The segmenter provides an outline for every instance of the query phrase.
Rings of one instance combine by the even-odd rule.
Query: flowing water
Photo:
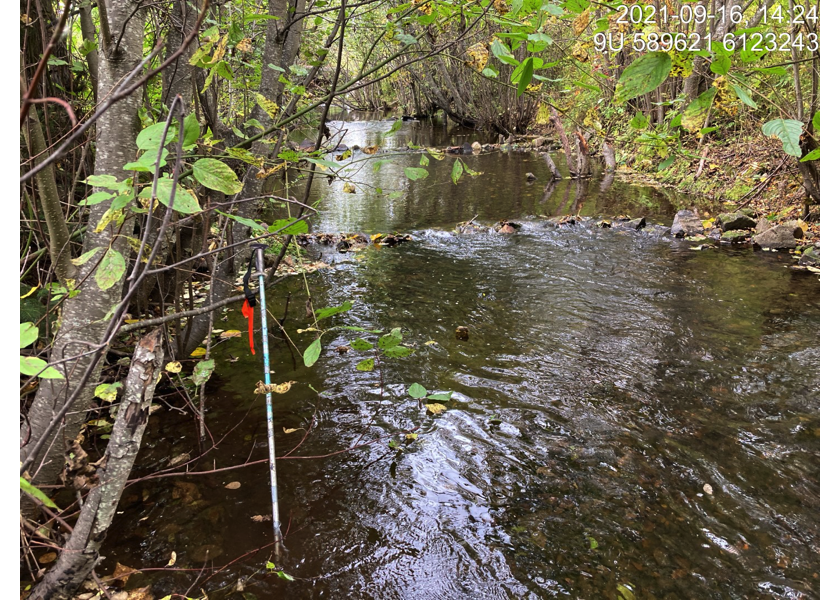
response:
[[[513,152],[464,157],[465,164],[484,175],[451,183],[452,158],[430,162],[426,180],[408,181],[401,168],[420,166],[417,153],[381,152],[355,170],[356,194],[344,193],[340,181],[316,180],[312,198],[322,199],[314,231],[407,232],[415,239],[398,247],[343,254],[316,246],[328,269],[290,279],[270,290],[269,309],[279,320],[291,292],[286,327],[301,352],[314,338],[304,304],[307,285],[316,309],[353,300],[353,308],[323,324],[390,330],[399,327],[415,353],[407,358],[381,360],[381,369],[359,372],[354,366],[374,352],[336,351],[360,336],[375,342],[378,336],[337,329],[324,334],[322,358],[310,369],[292,356],[275,328],[270,348],[274,381],[296,381],[287,394],[275,395],[280,503],[287,554],[275,562],[296,579],[290,583],[264,571],[272,543],[271,525],[252,518],[271,514],[267,465],[138,482],[127,489],[108,542],[106,572],[118,561],[147,571],[131,583],[152,585],[157,597],[170,593],[239,598],[556,598],[777,598],[816,598],[819,594],[819,281],[813,274],[793,272],[789,255],[728,248],[699,251],[656,235],[594,226],[550,227],[541,216],[562,214],[647,216],[653,222],[669,223],[679,199],[654,190],[601,180],[544,189],[548,171],[538,155]],[[220,469],[267,457],[264,398],[253,393],[263,365],[240,337],[213,350],[219,367],[208,388],[208,425],[218,449],[190,465],[190,470]],[[165,407],[152,416],[136,471],[138,477],[160,470],[177,454],[199,455],[195,420]],[[441,125],[407,123],[394,137],[383,137],[391,122],[347,121],[347,146],[459,145],[476,138]],[[475,217],[486,223],[508,217],[524,224],[516,234],[455,235],[454,224]],[[454,391],[446,412],[433,417],[406,393],[414,381],[434,392]],[[244,329],[238,309],[229,310],[218,328]],[[163,569],[174,550],[181,571]],[[457,326],[469,327],[469,340],[456,339]],[[524,181],[528,170],[539,178],[533,186]],[[391,159],[374,173],[374,160]]]

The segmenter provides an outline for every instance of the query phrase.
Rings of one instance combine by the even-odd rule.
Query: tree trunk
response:
[[[63,600],[71,598],[81,584],[90,574],[100,560],[99,551],[115,514],[119,500],[140,448],[142,437],[148,421],[150,406],[163,361],[162,329],[156,329],[142,338],[137,346],[125,383],[125,394],[119,409],[105,453],[96,472],[98,483],[89,493],[72,533],[55,564],[35,588],[29,598],[33,600]]]
[[[268,64],[278,65],[287,70],[294,60],[300,45],[300,34],[303,24],[301,20],[291,26],[286,35],[281,34],[291,19],[289,0],[269,0],[269,14],[279,18],[269,22],[263,54],[262,73],[259,91],[266,98],[278,99],[283,90],[274,71]],[[245,244],[224,258],[219,258],[213,274],[215,281],[204,305],[210,305],[229,296],[238,273],[239,266],[251,251]],[[188,354],[199,345],[206,335],[213,312],[208,312],[195,317],[182,334],[179,345],[182,352]],[[243,188],[238,196],[242,198],[254,198],[262,195],[265,180],[256,178],[258,168],[250,165],[243,179]],[[250,236],[250,228],[238,222],[232,222],[232,243],[244,241]],[[250,115],[266,128],[272,124],[272,117],[255,103]],[[238,215],[248,218],[255,218],[258,208],[258,201],[239,204]],[[256,156],[269,156],[273,148],[272,144],[261,141],[254,143],[250,150]],[[258,129],[252,128],[250,133],[256,133]],[[298,0],[299,6],[304,0]]]
[[[50,165],[36,175],[39,200],[43,211],[49,234],[49,251],[52,264],[61,283],[75,276],[76,268],[71,262],[70,235],[61,206],[53,165]],[[31,157],[35,157],[33,166],[37,166],[46,156],[47,148],[37,108],[33,106],[29,110],[25,130]],[[21,94],[25,94],[24,82],[21,78]]]
[[[107,290],[100,289],[92,272],[100,260],[92,259],[78,270],[79,294],[65,301],[58,330],[51,351],[50,362],[68,359],[84,353],[88,354],[56,366],[66,379],[43,379],[28,414],[28,419],[21,427],[21,460],[28,456],[30,445],[43,437],[54,436],[53,441],[42,447],[30,469],[34,485],[52,484],[63,467],[64,439],[74,439],[78,434],[97,383],[101,366],[96,368],[65,419],[63,431],[48,431],[50,421],[81,382],[81,377],[92,361],[91,347],[101,343],[107,324],[106,316],[120,300],[125,273]],[[125,22],[125,31],[119,48],[111,50],[108,44],[100,42],[99,53],[100,76],[98,98],[103,102],[142,59],[145,10],[130,16],[136,7],[132,0],[112,0],[108,5],[109,30],[119,30]],[[119,180],[126,178],[125,164],[134,160],[141,90],[113,105],[99,120],[96,127],[96,146],[95,175],[113,175]],[[129,247],[125,233],[132,230],[133,214],[129,211],[122,226],[112,222],[98,233],[94,230],[109,207],[109,201],[91,207],[83,251],[100,248],[99,259],[108,248],[120,253],[128,263]]]

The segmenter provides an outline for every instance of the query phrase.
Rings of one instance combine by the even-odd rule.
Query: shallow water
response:
[[[277,437],[279,461],[280,503],[288,553],[277,563],[297,581],[282,581],[262,569],[271,552],[271,525],[251,517],[271,514],[266,463],[207,475],[151,479],[128,487],[107,544],[106,572],[118,561],[136,568],[162,568],[176,550],[181,571],[148,571],[130,584],[151,584],[157,596],[205,589],[212,597],[257,598],[620,598],[619,586],[633,590],[636,598],[814,598],[819,596],[819,280],[811,274],[790,271],[791,257],[745,249],[691,250],[692,243],[594,225],[550,228],[539,214],[642,215],[666,224],[677,200],[656,191],[597,179],[580,186],[561,181],[549,195],[543,189],[548,174],[539,155],[494,153],[463,157],[482,176],[450,182],[452,158],[430,163],[428,179],[408,183],[401,167],[419,165],[419,154],[384,155],[395,160],[374,174],[371,160],[354,176],[356,195],[317,180],[312,196],[322,200],[315,231],[411,232],[413,243],[348,255],[317,248],[331,268],[306,276],[316,309],[354,300],[353,309],[325,323],[388,330],[400,326],[413,357],[381,360],[381,369],[360,373],[354,366],[373,352],[335,351],[360,336],[373,341],[378,337],[337,329],[324,334],[321,359],[306,369],[278,336],[270,344],[274,380],[298,382],[274,400]],[[264,397],[253,395],[254,382],[261,378],[261,361],[248,352],[246,339],[233,339],[214,350],[219,366],[209,388],[207,421],[218,448],[189,467],[192,471],[228,467],[266,457]],[[152,416],[136,476],[155,472],[180,453],[199,454],[194,419],[164,408]],[[390,122],[351,122],[345,144],[401,146],[407,142],[464,143],[424,124],[383,139]],[[286,327],[301,352],[314,338],[305,317],[305,281],[298,276],[272,289],[269,308],[279,320],[292,293]],[[487,223],[506,217],[524,223],[518,234],[453,235],[454,223],[475,217]],[[414,381],[433,391],[454,391],[446,412],[433,418],[406,391]],[[375,187],[406,190],[405,197],[390,200],[372,193]],[[242,329],[242,319],[234,308],[217,327]],[[469,327],[469,341],[455,339],[456,326]],[[526,170],[539,176],[533,187],[523,183]],[[209,573],[233,561],[237,562],[207,581]]]

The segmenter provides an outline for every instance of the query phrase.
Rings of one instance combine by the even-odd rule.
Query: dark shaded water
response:
[[[621,585],[641,598],[814,598],[819,596],[819,279],[791,271],[787,255],[732,249],[693,251],[690,243],[596,227],[551,228],[531,218],[517,235],[452,235],[453,224],[478,214],[480,220],[569,212],[668,217],[672,200],[655,191],[614,184],[602,193],[597,180],[580,190],[563,182],[546,199],[541,185],[525,186],[525,170],[546,181],[541,158],[523,154],[493,154],[465,158],[483,176],[451,184],[451,158],[430,164],[427,180],[408,183],[401,166],[419,166],[415,153],[373,172],[369,163],[353,180],[407,191],[403,199],[389,200],[364,190],[345,195],[337,183],[315,185],[315,196],[323,199],[317,230],[381,232],[397,229],[413,233],[414,243],[357,254],[322,253],[330,268],[306,277],[316,308],[354,301],[353,309],[326,323],[381,329],[401,328],[414,356],[384,360],[381,373],[354,369],[370,353],[335,351],[361,335],[341,329],[324,334],[321,360],[306,369],[278,337],[270,344],[275,381],[296,380],[289,393],[275,398],[278,451],[282,457],[297,446],[308,426],[312,431],[292,456],[321,456],[364,443],[363,447],[324,458],[282,459],[278,466],[287,555],[278,564],[297,581],[282,581],[262,569],[270,554],[271,526],[251,517],[271,514],[266,463],[209,475],[148,480],[128,487],[105,554],[135,568],[163,567],[176,550],[182,572],[149,571],[131,584],[153,584],[157,596],[202,588],[224,598],[618,598]],[[262,366],[242,338],[219,345],[207,420],[219,448],[190,467],[199,470],[233,466],[267,456],[263,397],[252,394]],[[149,474],[183,451],[198,455],[194,421],[164,407],[152,417],[137,473]],[[268,307],[279,319],[292,292],[287,328],[301,351],[314,339],[305,316],[304,278],[297,277],[273,289]],[[455,391],[446,413],[432,418],[406,391],[414,381],[433,391]],[[355,123],[349,144],[370,145],[391,123]],[[220,329],[243,328],[238,311],[230,310]],[[470,327],[469,341],[455,339],[456,326]],[[206,581],[209,572],[241,557],[232,567]],[[404,447],[399,453],[387,446],[393,438]]]

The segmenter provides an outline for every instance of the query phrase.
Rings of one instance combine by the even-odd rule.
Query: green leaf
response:
[[[496,68],[491,65],[489,65],[483,69],[482,73],[485,77],[492,78],[497,78],[500,72]]]
[[[418,180],[425,179],[428,175],[428,170],[421,168],[415,168],[407,167],[403,169],[405,174],[410,180]]]
[[[309,229],[307,222],[302,220],[295,223],[296,219],[288,218],[276,220],[268,229],[268,233],[272,233],[279,232],[285,235],[295,235],[308,233]]]
[[[711,64],[710,69],[713,73],[720,75],[726,75],[731,68],[732,61],[729,56],[724,53],[717,53],[716,50],[715,58]]]
[[[305,366],[310,367],[315,364],[319,357],[321,353],[321,341],[319,337],[315,341],[310,344],[307,348],[304,353],[304,362]]]
[[[408,393],[412,398],[418,399],[425,398],[427,391],[423,386],[417,383],[413,383],[408,389]]]
[[[137,147],[142,150],[149,150],[159,148],[164,132],[166,126],[166,122],[160,122],[144,129],[139,133],[136,139]],[[174,140],[178,132],[177,123],[172,122],[169,127],[166,133],[165,144],[168,144]]]
[[[236,174],[231,168],[224,163],[215,159],[205,158],[197,161],[193,166],[193,174],[197,181],[206,187],[210,189],[222,192],[228,195],[232,195],[241,191],[243,186]]]
[[[654,90],[668,78],[671,67],[671,58],[666,52],[653,52],[644,55],[637,59],[623,71],[616,90],[614,102],[621,105],[629,100]]]
[[[758,108],[757,104],[753,100],[749,93],[738,85],[730,81],[730,85],[740,100],[746,105],[752,108]]]
[[[114,382],[112,383],[103,383],[96,386],[94,393],[95,397],[97,397],[108,402],[113,402],[117,397],[118,389],[123,388],[122,383],[118,382]]]
[[[590,0],[568,0],[560,4],[569,11],[576,14],[580,14],[590,6]]]
[[[382,166],[391,162],[393,162],[389,160],[379,160],[375,162],[374,161],[372,169],[373,173],[378,173],[381,169]]]
[[[100,192],[96,192],[79,202],[79,205],[86,206],[90,206],[98,204],[106,200],[108,200],[114,197],[114,193],[101,191]]]
[[[812,122],[816,131],[820,131],[820,112],[822,111],[817,111],[815,114]]]
[[[589,542],[590,546],[590,549],[594,550],[598,548],[598,542],[593,537],[589,536],[588,537]]]
[[[20,477],[20,489],[30,495],[36,498],[48,507],[58,510],[58,506],[39,489],[22,477]]]
[[[209,359],[198,362],[195,366],[192,376],[194,383],[199,386],[207,382],[214,371],[215,365],[215,359]]]
[[[356,370],[366,372],[372,371],[375,365],[373,358],[369,358],[361,361],[356,365]]]
[[[358,351],[364,351],[372,349],[374,346],[369,341],[359,338],[350,343],[351,348]]]
[[[424,153],[421,157],[420,162],[420,166],[428,166],[429,162],[429,157],[425,154]]]
[[[463,165],[460,159],[456,159],[453,165],[453,168],[451,174],[451,178],[454,184],[457,184],[459,180],[463,174]]]
[[[39,335],[39,330],[32,322],[20,323],[20,348],[24,348],[36,341]]]
[[[418,43],[417,39],[413,36],[409,34],[397,34],[393,38],[404,43],[407,45],[413,45]]]
[[[519,62],[513,56],[507,46],[498,39],[495,39],[491,45],[491,51],[496,58],[502,62],[514,66],[518,66]]]
[[[286,573],[282,571],[277,571],[276,573],[280,579],[291,581],[294,581],[294,578]]]
[[[173,204],[173,210],[185,214],[193,214],[202,210],[196,198],[181,186],[176,184],[175,198]],[[172,191],[173,179],[166,177],[162,177],[158,179],[157,190],[157,199],[164,207],[168,207]],[[143,189],[139,195],[140,198],[151,198],[151,184]]]
[[[20,372],[28,376],[39,375],[37,376],[46,379],[64,379],[63,375],[53,367],[47,367],[47,363],[43,360],[35,357],[28,357],[20,356]]]
[[[820,160],[820,148],[817,148],[809,153],[800,160],[800,162],[804,162],[814,160]]]
[[[450,401],[453,394],[452,390],[448,392],[438,393],[429,395],[428,398],[429,400],[446,401]]]
[[[394,347],[401,343],[402,339],[401,328],[393,328],[390,333],[383,336],[379,339],[378,343],[378,347],[383,350],[385,349]]]
[[[309,162],[322,167],[326,170],[326,168],[341,169],[342,167],[339,163],[332,161],[317,158],[309,157],[305,157],[302,159]]]
[[[774,66],[776,67],[757,68],[756,71],[766,74],[776,76],[784,76],[787,72],[784,67],[780,66]]]
[[[123,168],[125,170],[131,170],[141,172],[153,172],[157,158],[158,148],[146,150],[136,162],[127,163]],[[161,165],[165,165],[165,160],[169,153],[167,149],[164,148],[161,157]]]
[[[641,112],[637,112],[633,119],[629,122],[631,127],[638,130],[647,129],[649,125],[649,117],[647,117]]]
[[[96,187],[101,187],[114,190],[119,189],[123,182],[117,180],[113,175],[90,175],[85,181],[88,185]]]
[[[236,215],[225,213],[217,209],[217,212],[232,219],[237,222],[257,231],[264,232],[266,228],[262,224],[258,223],[252,219],[247,218]]]
[[[184,141],[183,143],[185,148],[194,145],[200,136],[200,124],[195,114],[196,113],[190,113],[186,118],[184,122]]]
[[[676,159],[676,155],[671,155],[666,159],[659,164],[657,170],[662,171],[670,167],[674,163]]]
[[[534,66],[532,57],[528,57],[522,64],[522,70],[518,79],[517,96],[521,96],[526,90],[532,79]]]
[[[385,356],[391,358],[400,358],[408,356],[415,352],[410,348],[403,346],[399,345],[383,349],[382,351]]]
[[[403,123],[401,119],[396,119],[398,120],[394,121],[391,128],[383,135],[388,136],[392,135],[397,132],[402,128]]]
[[[777,119],[765,123],[762,129],[763,134],[769,137],[777,137],[782,141],[784,151],[788,154],[797,158],[802,157],[802,152],[799,143],[799,139],[803,131],[803,124],[801,121],[789,119]]]
[[[103,291],[107,290],[114,286],[122,277],[126,269],[126,265],[125,260],[122,254],[110,247],[106,253],[96,271],[95,276],[95,280],[99,288]]]
[[[717,87],[711,87],[700,95],[688,105],[682,117],[681,126],[691,132],[695,132],[702,128],[717,91]]]
[[[335,307],[328,307],[316,310],[315,313],[316,320],[322,320],[337,314],[349,311],[353,305],[353,301],[345,301],[342,305]]]

